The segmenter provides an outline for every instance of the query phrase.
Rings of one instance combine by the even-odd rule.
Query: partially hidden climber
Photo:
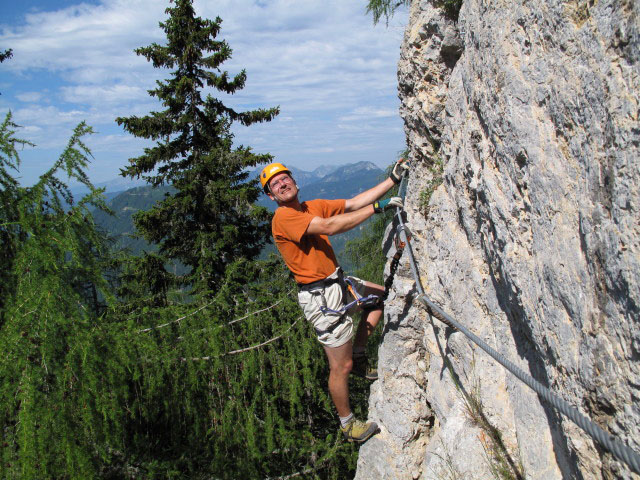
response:
[[[366,355],[366,342],[383,315],[382,295],[385,287],[358,278],[345,275],[339,266],[328,236],[345,232],[357,226],[376,213],[403,205],[400,197],[378,200],[400,180],[409,165],[401,159],[395,164],[390,176],[376,186],[349,199],[333,200],[319,199],[301,202],[297,199],[299,190],[290,170],[280,163],[273,163],[265,167],[260,174],[261,184],[266,194],[279,205],[275,212],[272,223],[272,231],[275,243],[286,264],[293,274],[299,287],[298,300],[307,320],[312,324],[327,356],[330,368],[328,384],[330,394],[339,416],[343,436],[350,442],[365,442],[379,429],[376,423],[357,420],[350,409],[348,380],[351,373],[373,380],[377,379],[377,371],[369,367]],[[361,310],[362,317],[354,336],[354,326],[351,314]]]

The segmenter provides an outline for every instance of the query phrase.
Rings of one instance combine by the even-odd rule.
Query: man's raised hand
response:
[[[405,159],[401,158],[396,162],[390,175],[390,177],[395,184],[399,183],[404,175],[408,172],[409,168],[409,163]]]

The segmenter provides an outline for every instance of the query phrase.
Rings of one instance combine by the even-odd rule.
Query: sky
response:
[[[277,161],[309,171],[318,166],[370,161],[383,168],[393,162],[406,145],[402,122],[398,113],[397,66],[407,13],[401,9],[388,24],[373,25],[371,15],[365,15],[366,0],[194,0],[197,15],[206,18],[222,17],[222,29],[218,38],[228,41],[234,56],[221,66],[233,76],[245,68],[248,76],[245,88],[230,96],[212,90],[210,94],[239,111],[279,106],[281,114],[272,121],[247,127],[234,125],[234,145],[250,146],[255,153],[271,153]],[[14,57],[0,64],[0,116],[11,110],[14,122],[21,126],[16,136],[34,142],[37,147],[21,149],[20,181],[24,185],[32,184],[59,157],[76,125],[84,120],[97,132],[85,140],[94,155],[88,173],[94,184],[117,178],[129,159],[141,155],[149,141],[132,136],[115,123],[115,117],[147,114],[164,108],[147,93],[158,80],[169,78],[170,70],[156,69],[144,58],[135,54],[133,49],[153,43],[165,44],[165,36],[158,23],[166,19],[167,0],[1,0],[0,51],[12,48]]]

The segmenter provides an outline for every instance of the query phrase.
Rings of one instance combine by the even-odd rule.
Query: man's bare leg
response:
[[[349,376],[352,366],[352,345],[349,340],[346,344],[335,348],[324,346],[325,351],[328,358],[330,367],[329,384],[329,390],[337,410],[340,418],[341,430],[346,440],[352,442],[364,442],[379,430],[376,422],[363,422],[356,419],[352,414],[349,403],[349,389],[348,384]]]
[[[358,326],[353,345],[354,351],[361,352],[365,350],[368,339],[382,317],[383,313],[382,307],[381,309],[365,311],[362,312],[362,318]],[[365,290],[364,297],[372,294],[381,297],[384,293],[384,287],[370,282],[365,282]]]
[[[339,347],[331,347],[323,346],[329,362],[330,370],[328,385],[331,396],[334,404],[340,417],[346,417],[350,415],[351,411],[349,401],[349,384],[348,386],[349,377],[352,367],[352,345],[350,341]]]

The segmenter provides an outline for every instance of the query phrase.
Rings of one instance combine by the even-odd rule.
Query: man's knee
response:
[[[330,365],[330,369],[333,374],[341,376],[348,376],[352,370],[353,364],[352,358],[349,357],[341,360]]]

